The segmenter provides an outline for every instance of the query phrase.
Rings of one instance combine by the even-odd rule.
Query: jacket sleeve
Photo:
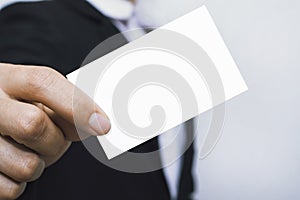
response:
[[[60,47],[62,39],[55,28],[52,16],[48,9],[42,9],[44,2],[39,3],[16,3],[5,8],[0,11],[0,62],[5,63],[24,64],[33,65],[50,66],[56,69],[63,61],[62,53],[59,47]],[[35,182],[29,184],[24,194],[18,199],[23,200],[31,200],[35,199],[36,189]],[[56,60],[60,57],[60,63]]]
[[[49,4],[49,2],[30,3],[16,3],[5,8],[0,11],[0,62],[8,63],[50,66],[56,68],[63,63],[62,59],[64,59],[60,46],[62,46],[63,40],[61,36],[55,27],[53,16],[51,12],[51,5],[46,7],[49,9],[43,9],[43,4]],[[56,60],[59,59],[59,62]]]

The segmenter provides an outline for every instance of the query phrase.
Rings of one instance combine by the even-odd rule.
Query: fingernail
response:
[[[105,134],[110,130],[111,126],[110,121],[108,119],[101,115],[97,113],[93,113],[90,118],[89,121],[89,123],[91,127],[97,134],[97,135],[101,135]]]

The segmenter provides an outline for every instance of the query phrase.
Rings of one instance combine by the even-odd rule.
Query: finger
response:
[[[90,135],[87,133],[83,131],[85,130],[77,130],[74,124],[72,124],[57,114],[53,111],[46,107],[44,107],[44,110],[52,121],[61,129],[65,136],[67,140],[72,141],[80,141],[80,139],[83,139],[88,137]]]
[[[31,104],[20,102],[6,98],[0,98],[0,132],[4,135],[9,136],[19,143],[24,145],[33,150],[39,153],[40,155],[48,157],[56,157],[66,150],[69,145],[60,129],[54,124],[44,112],[35,106]]]
[[[78,132],[74,124],[73,124],[69,122],[63,118],[47,107],[40,103],[34,103],[34,105],[35,105],[46,113],[51,120],[61,129],[64,134],[66,139],[70,141],[80,141],[80,138],[85,138],[89,136],[89,134],[88,133],[84,133],[85,135],[81,137],[82,136],[79,136]]]
[[[5,92],[14,97],[20,99],[20,98],[25,100],[39,102],[45,105],[63,118],[73,124],[76,119],[76,125],[92,135],[99,135],[107,133],[110,129],[110,122],[105,114],[93,101],[93,100],[77,88],[57,72],[49,68],[43,67],[27,67],[15,65],[3,64],[0,68],[0,84]],[[80,118],[73,119],[75,114],[80,115]],[[75,90],[77,95],[73,95]]]
[[[26,187],[26,183],[18,183],[12,180],[6,176],[4,174],[0,173],[0,199],[3,200],[13,200],[18,198],[24,191]]]
[[[26,182],[33,181],[40,177],[45,167],[45,163],[39,156],[23,146],[16,143],[10,139],[0,136],[0,155],[1,159],[0,166],[0,172],[6,175],[15,181],[20,182]]]
[[[84,132],[84,130],[78,130],[78,127],[75,127],[75,125],[69,122],[47,107],[40,103],[34,103],[34,105],[35,105],[45,112],[54,123],[61,129],[64,134],[66,139],[70,141],[80,141],[80,140],[88,137],[89,135],[89,134]]]

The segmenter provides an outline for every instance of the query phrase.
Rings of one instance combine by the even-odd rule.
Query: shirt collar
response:
[[[101,12],[105,16],[115,20],[126,20],[130,19],[134,12],[134,5],[132,2],[125,0],[85,0],[88,2]]]

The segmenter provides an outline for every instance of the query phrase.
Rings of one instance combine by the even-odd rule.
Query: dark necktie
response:
[[[193,120],[191,119],[185,123],[186,130],[187,136],[186,142],[186,147],[188,147],[188,148],[183,157],[183,162],[180,180],[179,185],[178,196],[177,200],[190,200],[191,198],[191,194],[193,193],[194,189],[194,182],[192,174],[192,169],[194,157],[194,149],[193,144],[192,142],[194,137]],[[191,144],[192,145],[188,146],[187,145]]]

